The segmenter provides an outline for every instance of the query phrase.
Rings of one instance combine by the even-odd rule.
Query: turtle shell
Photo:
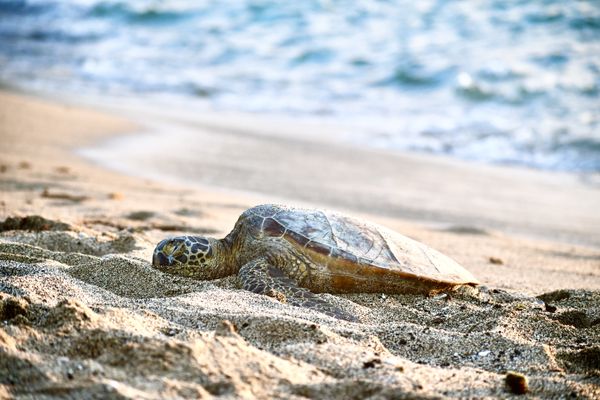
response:
[[[398,288],[397,292],[424,291],[437,288],[442,289],[458,285],[477,284],[477,279],[469,272],[455,261],[439,252],[419,242],[379,225],[340,214],[322,210],[299,209],[273,205],[262,205],[246,211],[256,218],[255,223],[260,225],[260,232],[264,235],[284,238],[309,256],[318,263],[326,266],[325,273],[332,277],[331,284],[338,291],[355,291],[360,288],[366,291],[381,291],[382,284]]]

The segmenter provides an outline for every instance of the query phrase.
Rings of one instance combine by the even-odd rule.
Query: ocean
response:
[[[520,165],[536,168],[577,172],[600,172],[600,1],[400,1],[314,1],[289,2],[241,0],[231,2],[179,0],[164,1],[32,0],[0,0],[0,82],[28,89],[59,93],[80,93],[147,98],[173,96],[200,110],[229,111],[343,122],[347,140],[370,146],[447,155],[486,163]]]

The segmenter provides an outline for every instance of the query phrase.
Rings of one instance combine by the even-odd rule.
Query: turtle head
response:
[[[156,247],[154,251],[152,263],[153,267],[163,272],[175,275],[185,276],[197,279],[214,279],[228,275],[226,268],[220,268],[219,257],[220,244],[218,240],[214,239],[195,236],[180,236],[162,240]]]

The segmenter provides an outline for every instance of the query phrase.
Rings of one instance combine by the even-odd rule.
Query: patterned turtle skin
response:
[[[223,240],[193,236],[182,236],[165,239],[158,244],[153,255],[153,266],[163,272],[199,279],[214,279],[237,274],[244,289],[271,296],[293,305],[312,308],[339,318],[354,320],[353,316],[323,300],[313,293],[346,293],[369,292],[396,294],[401,293],[418,293],[429,294],[449,290],[462,285],[478,285],[477,279],[452,259],[425,245],[379,225],[329,211],[294,208],[269,204],[250,208],[241,215],[231,232]]]

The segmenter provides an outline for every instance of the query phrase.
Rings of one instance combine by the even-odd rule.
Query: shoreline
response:
[[[340,399],[377,397],[446,398],[517,398],[506,383],[507,371],[516,371],[528,377],[530,394],[542,398],[570,395],[591,399],[600,396],[598,361],[600,357],[600,249],[552,241],[519,237],[509,232],[480,227],[476,219],[434,226],[363,208],[350,213],[368,218],[428,245],[455,259],[483,283],[478,290],[454,292],[435,297],[373,294],[317,295],[358,318],[359,323],[344,321],[240,289],[236,276],[210,281],[198,281],[164,274],[152,268],[149,262],[155,244],[164,237],[188,233],[218,237],[226,235],[244,208],[273,199],[265,195],[214,190],[207,185],[168,184],[112,171],[79,156],[73,149],[107,140],[121,140],[123,133],[144,130],[130,120],[59,102],[0,92],[0,133],[6,145],[0,148],[0,219],[14,217],[16,222],[0,231],[0,378],[0,397],[16,398],[111,397],[138,399],[227,397],[232,398]],[[293,143],[326,157],[340,153],[344,160],[357,161],[343,148],[303,141],[249,138],[273,146],[265,161],[243,164],[268,170],[279,147]],[[412,183],[440,180],[435,172],[449,168],[443,161],[432,167],[405,157],[404,164],[424,168]],[[318,173],[303,179],[291,174],[291,182],[312,182],[318,187],[331,187],[331,183]],[[228,135],[226,139],[252,154],[241,133]],[[225,133],[204,127],[201,134],[212,140]],[[385,164],[389,155],[357,156]],[[413,190],[415,204],[431,198]],[[546,190],[566,184],[551,179]],[[367,188],[378,184],[359,176]],[[350,180],[335,188],[353,188]],[[336,207],[343,210],[349,204],[337,202]],[[296,159],[289,157],[292,172]],[[46,219],[25,219],[35,215]]]
[[[120,114],[135,121],[145,121],[141,133],[109,139],[79,152],[101,165],[120,172],[165,182],[211,190],[223,189],[233,194],[249,194],[375,216],[397,218],[435,226],[468,225],[476,229],[491,229],[521,236],[600,248],[600,216],[596,205],[600,203],[600,187],[584,180],[597,175],[535,170],[522,167],[479,164],[443,156],[366,147],[356,143],[348,143],[341,126],[305,123],[283,118],[270,119],[255,115],[205,112],[194,114],[193,110],[162,111],[155,105],[142,106],[138,103],[120,110]]]

